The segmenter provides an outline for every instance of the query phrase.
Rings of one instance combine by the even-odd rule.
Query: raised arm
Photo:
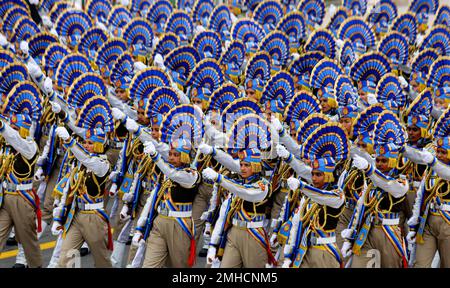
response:
[[[110,169],[110,165],[106,157],[94,156],[87,154],[77,141],[72,138],[69,140],[70,142],[64,144],[65,147],[70,150],[77,159],[79,161],[87,168],[91,170],[96,176],[100,177],[104,177]]]
[[[0,133],[9,145],[10,145],[24,157],[29,160],[33,158],[37,152],[38,148],[34,140],[30,138],[25,139],[20,136],[18,131],[14,130],[9,124],[1,120],[0,123]]]

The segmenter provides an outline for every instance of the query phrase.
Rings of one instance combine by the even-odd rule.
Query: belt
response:
[[[382,225],[391,226],[398,225],[400,220],[399,218],[389,219],[385,218],[383,219],[379,219],[379,218],[375,220],[375,225]]]
[[[192,216],[192,211],[172,211],[165,207],[166,208],[161,208],[159,205],[158,209],[158,213],[161,215],[169,217],[180,218],[188,218]]]
[[[232,219],[232,223],[234,227],[235,226],[242,228],[246,228],[250,229],[255,228],[259,228],[264,227],[264,221],[262,221],[252,222],[235,219]]]
[[[124,142],[120,142],[113,141],[111,142],[110,142],[109,146],[111,147],[109,148],[116,149],[120,149],[124,147]]]
[[[326,237],[318,237],[312,236],[311,235],[310,242],[312,246],[319,245],[323,245],[336,243],[336,236]]]
[[[103,200],[102,202],[96,203],[87,203],[77,202],[77,207],[81,210],[85,211],[92,210],[103,209]]]
[[[430,205],[430,209],[435,210],[437,210],[449,212],[450,210],[450,204],[446,204],[436,205],[435,203],[431,203]]]
[[[8,190],[17,191],[23,191],[32,190],[33,186],[33,184],[32,183],[24,184],[16,184],[8,182],[3,182],[2,187]]]

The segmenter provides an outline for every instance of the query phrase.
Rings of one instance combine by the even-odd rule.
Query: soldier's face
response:
[[[90,140],[84,140],[83,145],[84,149],[90,153],[94,153],[94,142]]]
[[[448,165],[450,164],[450,159],[446,149],[441,148],[437,148],[436,151],[436,158],[442,162]]]
[[[322,172],[318,170],[314,170],[311,172],[312,178],[312,182],[314,187],[318,188],[322,188],[324,186],[325,182],[325,174]]]
[[[250,163],[241,161],[240,163],[240,167],[241,173],[242,178],[246,179],[250,177],[254,174],[252,167]]]
[[[180,167],[184,164],[181,161],[181,153],[177,151],[173,148],[171,148],[169,152],[169,157],[168,159],[169,163],[175,167]]]
[[[139,107],[137,110],[137,116],[139,124],[147,126],[150,123],[150,119],[146,117],[145,110],[143,108]]]
[[[351,131],[352,123],[352,119],[347,117],[344,117],[339,119],[339,123],[342,124],[345,129],[347,133],[347,135],[350,135]]]
[[[376,159],[376,168],[382,172],[384,173],[386,172],[388,172],[392,169],[389,166],[389,159],[387,157],[381,156],[377,156]]]
[[[420,140],[421,136],[421,132],[420,128],[415,125],[410,125],[412,126],[408,126],[407,129],[408,138],[410,142],[415,143]]]

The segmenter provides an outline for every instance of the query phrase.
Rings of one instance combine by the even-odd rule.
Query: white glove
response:
[[[205,179],[209,180],[216,181],[218,177],[218,173],[211,168],[207,167],[209,168],[204,169],[202,173],[202,175]]]
[[[33,62],[29,62],[27,66],[29,73],[35,80],[43,75],[42,71],[39,67],[38,65],[37,65]]]
[[[54,236],[58,236],[59,235],[63,232],[63,228],[61,223],[57,221],[54,221],[51,228],[51,231]]]
[[[419,47],[423,41],[424,40],[424,36],[420,34],[417,34],[416,41],[417,45],[415,46]]]
[[[271,247],[276,247],[278,243],[277,240],[277,234],[275,233],[273,233],[270,239],[270,243]]]
[[[154,58],[154,64],[158,67],[162,69],[165,69],[165,67],[163,58],[161,54],[157,53]]]
[[[329,16],[331,17],[336,13],[337,7],[333,4],[332,3],[329,7]]]
[[[378,102],[377,98],[375,94],[370,93],[369,95],[368,93],[368,102],[370,105],[377,104]]]
[[[399,80],[400,84],[403,89],[408,87],[408,83],[403,76],[399,76]]]
[[[115,197],[117,194],[117,184],[115,183],[113,183],[110,188],[109,192],[109,196],[111,197]]]
[[[34,177],[34,181],[39,182],[43,181],[45,178],[45,176],[43,176],[43,170],[40,166],[36,172],[35,171]]]
[[[289,158],[290,154],[290,153],[283,145],[279,144],[276,147],[277,155],[282,158],[285,159]]]
[[[46,77],[46,79],[44,81],[43,88],[43,92],[47,94],[48,95],[50,95],[53,91],[53,86],[52,79],[50,77]]]
[[[296,178],[295,177],[291,177],[287,179],[287,183],[289,188],[294,191],[298,189],[300,185],[300,181]]]
[[[4,47],[4,46],[8,45],[8,42],[6,38],[3,34],[0,33],[0,46]]]
[[[357,155],[354,155],[353,159],[353,163],[356,168],[362,170],[364,170],[368,168],[369,164],[367,160]]]
[[[353,234],[353,229],[345,229],[341,231],[341,237],[345,239],[351,239]]]
[[[125,125],[127,130],[132,133],[136,132],[139,128],[139,124],[134,120],[130,118],[129,119],[128,117]]]
[[[134,199],[134,194],[132,193],[124,193],[122,197],[122,200],[127,203],[132,203]],[[126,206],[125,204],[124,208]],[[124,211],[124,209],[121,210]],[[128,209],[127,210],[128,212]]]
[[[53,23],[52,23],[50,18],[46,15],[45,15],[40,19],[42,19],[43,25],[49,28],[51,28],[53,25]]]
[[[203,143],[199,145],[199,148],[198,148],[201,153],[205,155],[209,155],[213,153],[213,149],[210,145]]]
[[[21,41],[20,44],[20,50],[26,55],[30,54],[29,53],[29,47],[27,42],[25,41]]]
[[[147,66],[143,63],[139,61],[135,62],[134,61],[133,67],[134,65],[134,69],[136,72],[141,71],[147,68]]]
[[[124,205],[121,210],[120,215],[121,220],[125,221],[131,218],[130,214],[129,216],[128,213],[128,206],[126,205]]]
[[[424,151],[423,158],[424,162],[428,163],[426,164],[431,164],[434,160],[435,158],[433,154],[428,151]]]
[[[50,101],[51,106],[52,108],[52,112],[56,114],[60,113],[61,111],[61,107],[59,103],[52,101]]]
[[[115,107],[111,109],[111,111],[112,115],[115,120],[119,120],[122,121],[126,117],[125,113],[124,113],[120,110],[117,108]]]
[[[416,241],[416,233],[415,231],[411,231],[407,234],[406,238],[409,244],[410,243],[415,243]]]
[[[217,251],[216,247],[212,246],[211,245],[208,249],[207,258],[207,264],[212,264],[213,261],[216,257],[216,251]]]
[[[142,233],[140,231],[136,231],[133,236],[132,241],[132,245],[136,247],[138,247],[142,241],[144,241]]]
[[[151,141],[146,141],[144,144],[144,153],[150,155],[150,156],[154,156],[156,153],[156,149],[154,145]]]
[[[273,116],[271,118],[272,127],[273,126],[275,130],[279,133],[281,132],[283,128],[282,124],[279,119]]]
[[[352,248],[353,244],[348,241],[345,241],[343,244],[341,251],[341,252],[343,256],[344,257],[348,257],[352,255]]]
[[[285,258],[287,259],[284,259],[284,261],[282,265],[282,268],[290,268],[290,266],[292,262],[289,258]]]
[[[57,136],[63,140],[66,141],[70,138],[70,136],[66,128],[64,127],[57,127],[55,131]]]
[[[411,216],[407,222],[408,225],[411,226],[417,225],[419,222],[419,220],[417,216],[413,215],[414,216]]]
[[[110,173],[112,174],[109,175],[109,179],[112,180],[116,179],[116,178],[119,174],[119,172],[118,171],[114,171]]]

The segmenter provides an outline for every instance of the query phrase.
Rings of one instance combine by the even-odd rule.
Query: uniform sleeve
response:
[[[291,153],[296,157],[300,157],[300,147],[297,143],[291,136],[286,133],[282,133],[284,134],[280,135],[280,143],[282,143],[290,153]]]
[[[1,123],[0,132],[5,140],[10,145],[24,157],[29,160],[33,158],[37,152],[38,148],[36,142],[31,138],[23,139],[19,134],[19,132],[15,130],[8,124],[0,120]]]
[[[436,158],[435,158],[433,162],[433,163],[429,164],[439,177],[447,181],[450,181],[450,165],[445,164]]]
[[[311,171],[312,173],[312,168],[296,158],[297,157],[291,157],[286,160],[286,161],[292,168],[296,172],[298,176],[306,180],[310,183],[312,182],[312,178]]]
[[[405,146],[405,150],[403,154],[404,156],[416,164],[424,165],[428,165],[428,163],[424,162],[424,154],[428,153],[430,153],[426,151],[422,151],[418,149],[416,149],[407,145]]]
[[[409,182],[399,179],[395,179],[391,177],[385,175],[377,169],[370,165],[365,172],[366,174],[372,181],[375,186],[380,188],[390,194],[395,198],[399,198],[405,195],[409,189]]]
[[[135,134],[141,141],[143,143],[149,141],[153,143],[157,152],[160,154],[165,161],[168,161],[168,158],[170,147],[167,143],[161,142],[156,141],[146,129],[141,126]]]
[[[227,153],[219,149],[213,148],[213,154],[212,154],[215,160],[216,160],[225,167],[232,172],[240,173],[240,161],[237,159],[233,159],[233,157]]]
[[[219,174],[218,183],[224,188],[230,192],[246,201],[253,202],[255,203],[264,200],[268,193],[269,186],[265,184],[261,181],[256,182],[251,184],[240,184],[235,181],[228,178]]]
[[[316,188],[308,184],[301,182],[300,188],[303,193],[310,198],[315,202],[319,204],[328,206],[336,209],[340,207],[344,204],[345,199],[343,191],[337,190],[333,190],[329,191]]]
[[[67,149],[70,149],[73,154],[77,159],[79,161],[87,168],[91,170],[96,176],[100,177],[104,177],[108,172],[110,168],[110,165],[107,159],[97,156],[91,156],[86,153],[73,138],[67,145]]]
[[[198,172],[195,170],[185,170],[172,168],[160,157],[159,153],[156,153],[156,156],[152,157],[153,160],[162,172],[165,175],[171,180],[176,182],[185,188],[191,188],[195,185],[198,180],[199,176]]]

